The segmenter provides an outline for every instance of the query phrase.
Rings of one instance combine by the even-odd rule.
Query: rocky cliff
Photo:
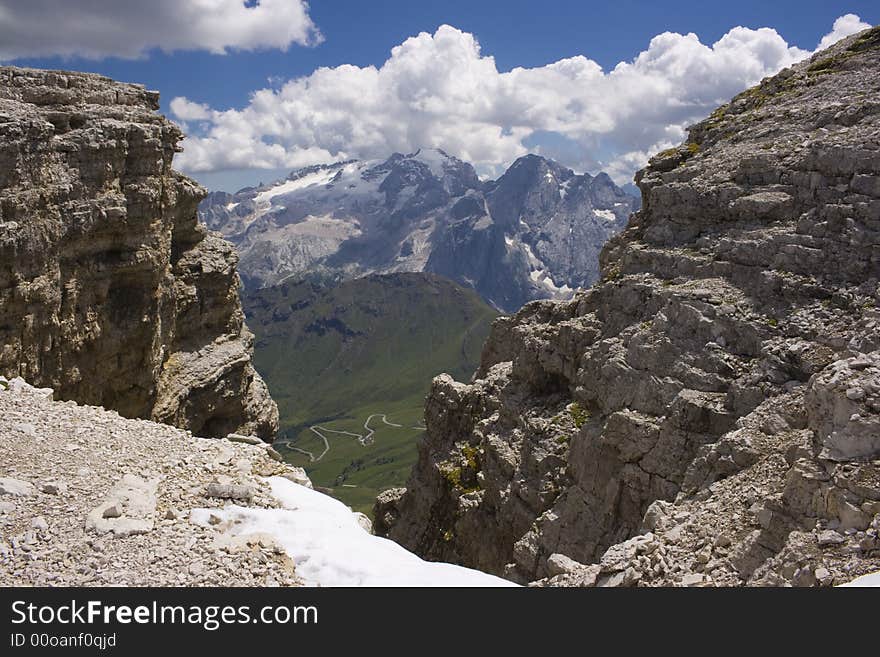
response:
[[[58,397],[114,409],[129,417],[152,418],[211,437],[235,431],[271,438],[277,428],[277,408],[250,363],[252,337],[244,325],[238,297],[237,258],[232,246],[197,222],[197,206],[206,191],[170,167],[181,132],[157,112],[159,95],[137,85],[121,84],[97,75],[1,67],[0,76],[0,373],[54,388]]]
[[[745,92],[691,129],[686,144],[658,155],[637,176],[644,206],[602,252],[602,282],[569,302],[536,302],[495,323],[473,382],[463,385],[444,375],[434,380],[425,411],[428,433],[406,490],[386,491],[376,503],[376,529],[427,558],[455,561],[522,581],[579,585],[760,584],[829,585],[880,567],[880,27],[849,38]]]

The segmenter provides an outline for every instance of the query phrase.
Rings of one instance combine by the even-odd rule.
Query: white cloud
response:
[[[846,14],[836,19],[831,32],[823,37],[818,45],[817,50],[821,50],[827,48],[843,38],[871,27],[871,25],[862,21],[859,16],[852,14]]]
[[[659,33],[633,61],[622,62],[607,72],[585,56],[576,56],[544,66],[499,72],[492,57],[482,53],[475,36],[444,24],[434,34],[422,33],[394,48],[382,67],[343,66],[317,69],[313,74],[255,92],[246,108],[211,113],[206,128],[189,137],[177,162],[182,169],[197,172],[250,167],[281,168],[351,157],[383,157],[393,151],[411,151],[421,147],[439,147],[474,163],[482,172],[495,173],[528,150],[542,150],[537,135],[556,134],[577,148],[547,147],[570,154],[564,164],[586,170],[604,168],[619,182],[627,182],[655,151],[681,142],[686,128],[743,89],[812,54],[787,43],[774,29],[735,27],[710,47],[693,34]],[[835,22],[833,34],[841,34],[858,26],[859,18],[846,16]],[[193,109],[186,99],[175,99],[181,121],[193,117]]]
[[[306,0],[261,0],[257,3],[246,3],[242,0],[77,0],[0,0],[0,60],[59,55],[66,57],[77,56],[94,59],[112,56],[135,59],[155,48],[170,52],[180,50],[205,50],[218,55],[232,50],[286,49],[293,44],[312,46],[323,38],[309,16]]]
[[[177,97],[172,100],[170,104],[170,108],[175,117],[183,121],[196,120],[209,120],[214,114],[208,105],[193,102],[183,97]]]

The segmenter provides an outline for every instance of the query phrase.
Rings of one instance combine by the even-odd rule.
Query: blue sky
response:
[[[438,146],[474,160],[486,175],[499,171],[524,150],[543,150],[577,169],[608,168],[622,181],[650,148],[680,138],[684,124],[732,93],[800,57],[799,52],[813,50],[839,17],[854,13],[866,24],[880,23],[880,5],[876,2],[639,2],[624,0],[597,2],[507,0],[503,2],[446,0],[442,3],[330,0],[303,8],[314,29],[313,36],[294,36],[285,50],[276,45],[291,35],[276,35],[271,24],[243,37],[235,34],[235,21],[216,29],[218,37],[188,44],[183,33],[173,41],[175,5],[168,4],[170,26],[149,24],[122,0],[118,1],[119,23],[146,34],[143,54],[133,59],[118,42],[95,46],[96,38],[84,31],[80,47],[75,33],[56,45],[50,32],[27,35],[28,15],[11,24],[0,18],[0,55],[11,64],[98,72],[122,80],[140,82],[162,93],[162,110],[183,124],[194,137],[180,163],[208,186],[230,188],[284,171],[294,165],[341,156],[372,157],[399,147]],[[721,57],[682,40],[652,49],[668,59],[668,74],[647,63],[632,85],[657,84],[657,94],[687,96],[688,110],[642,116],[622,106],[654,101],[621,91],[626,83],[596,77],[586,64],[563,80],[547,66],[580,55],[601,67],[603,75],[648,50],[654,36],[667,32],[696,34],[701,45],[710,47],[735,27],[775,29],[780,43],[749,31],[748,54],[756,59],[747,69],[734,69]],[[422,88],[388,106],[394,122],[382,123],[382,93],[402,85],[409,91],[415,75],[442,77],[442,72],[412,72],[422,54],[433,61],[447,57],[462,70],[435,89]],[[559,102],[573,107],[599,104],[595,96],[572,97],[565,85],[591,85],[594,78],[602,97],[618,92],[622,115],[617,120],[614,108],[550,117],[555,108],[541,107],[541,98],[559,93]],[[365,98],[377,95],[363,122],[355,100],[337,116],[323,117],[308,135],[292,122],[304,123],[332,104],[334,83],[344,90],[362,84]],[[312,75],[321,66],[336,71],[336,82],[325,81],[319,97],[294,109],[284,102],[284,82]],[[410,47],[404,73],[388,71],[389,82],[370,82],[368,69],[389,63],[391,49],[424,31],[432,37]],[[535,98],[514,104],[522,115],[535,114],[523,123],[478,95],[481,85],[512,98]],[[705,72],[712,92],[701,96],[674,76],[683,65]],[[275,119],[273,112],[285,116],[286,131],[274,127],[262,132],[240,127]],[[90,4],[85,0],[34,0],[40,10]],[[170,101],[181,96],[198,108],[175,115]],[[261,107],[251,107],[251,94],[262,89],[275,96]],[[221,153],[234,130],[240,142],[234,158]],[[534,71],[523,81],[503,77],[516,66]],[[357,66],[358,80],[349,82],[337,67],[348,64]],[[17,51],[2,44],[13,30],[25,43]],[[0,0],[0,9],[27,14],[22,3]],[[37,52],[66,52],[67,56],[28,56],[32,42],[41,44]],[[642,136],[621,125],[634,120],[648,127]],[[303,87],[287,89],[287,98],[309,95]],[[472,85],[465,89],[449,87],[473,75]],[[149,44],[190,48],[169,53]],[[462,115],[461,104],[484,109]],[[440,25],[453,26],[458,32],[438,33]],[[299,4],[299,0],[271,0],[277,4]],[[455,96],[457,105],[443,107],[449,96]],[[206,51],[221,49],[231,43],[226,55]],[[485,70],[489,55],[494,59],[494,70]],[[220,4],[243,4],[232,0],[213,0]],[[464,126],[457,133],[448,124]],[[122,39],[126,28],[115,28]]]

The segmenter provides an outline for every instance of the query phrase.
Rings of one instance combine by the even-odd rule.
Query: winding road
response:
[[[368,416],[363,425],[366,434],[357,433],[346,431],[329,429],[318,425],[314,425],[308,428],[323,441],[324,447],[323,451],[316,457],[313,452],[296,447],[288,447],[293,451],[301,453],[307,456],[312,463],[317,463],[330,451],[330,445],[327,434],[345,435],[355,438],[363,446],[371,445],[374,441],[375,430],[369,426],[372,419],[378,416],[385,425],[397,428],[401,428],[403,425],[391,422],[387,418],[387,414],[376,413]]]
[[[398,428],[402,427],[402,425],[389,422],[385,414],[371,414],[366,420],[363,426],[368,433],[364,436],[362,436],[360,441],[362,445],[372,444],[375,431],[368,426],[373,417],[381,417],[384,424]]]

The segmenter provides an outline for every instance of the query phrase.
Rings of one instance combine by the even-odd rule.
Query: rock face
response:
[[[197,221],[197,206],[205,190],[170,167],[181,132],[157,112],[159,95],[136,85],[121,84],[97,75],[1,67],[0,72],[0,340],[0,372],[53,388],[59,397],[111,408],[128,417],[150,418],[212,437],[235,431],[271,438],[277,427],[277,409],[250,363],[252,337],[244,325],[238,297],[237,257],[232,246]]]
[[[427,437],[406,490],[384,495],[377,509],[377,530],[427,558],[455,561],[523,581],[568,585],[833,584],[880,568],[880,307],[880,27],[849,38],[743,93],[691,129],[687,144],[655,156],[637,178],[645,206],[602,252],[602,282],[569,302],[536,302],[495,323],[473,382],[462,385],[445,376],[436,378],[426,406]]]
[[[607,175],[580,175],[534,154],[518,159],[498,181],[480,182],[472,166],[439,150],[422,150],[408,155],[394,154],[385,161],[347,162],[301,169],[273,185],[244,189],[233,195],[219,192],[208,195],[199,210],[207,225],[221,231],[240,250],[242,278],[250,289],[308,277],[355,278],[373,273],[428,272],[440,274],[473,288],[495,307],[512,313],[527,301],[540,298],[570,298],[574,288],[589,286],[598,279],[598,252],[607,239],[621,229],[639,201],[616,187]]]

